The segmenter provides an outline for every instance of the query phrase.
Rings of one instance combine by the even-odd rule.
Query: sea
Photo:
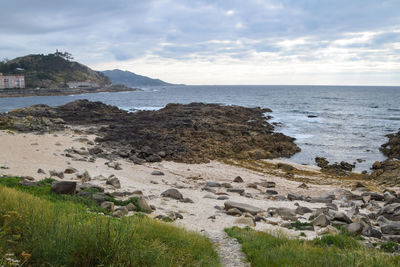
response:
[[[397,132],[400,127],[400,87],[362,86],[276,86],[272,85],[264,86],[226,86],[174,86],[143,88],[143,91],[88,94],[64,96],[44,96],[13,98],[0,98],[0,112],[7,112],[17,108],[38,104],[46,104],[52,106],[61,105],[79,99],[87,99],[93,101],[98,101],[117,106],[122,109],[133,112],[139,110],[155,110],[163,108],[167,103],[189,103],[193,102],[216,103],[224,105],[239,105],[249,107],[260,107],[272,109],[272,113],[266,114],[274,117],[268,121],[277,125],[275,130],[296,138],[296,143],[300,146],[301,151],[288,160],[292,162],[315,165],[315,156],[326,157],[331,163],[345,161],[356,164],[356,171],[369,170],[374,161],[386,159],[379,151],[380,146],[387,141],[386,135]]]

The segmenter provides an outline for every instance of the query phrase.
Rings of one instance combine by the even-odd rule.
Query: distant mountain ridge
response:
[[[0,73],[13,74],[17,73],[25,75],[25,83],[27,88],[68,88],[68,83],[75,82],[84,82],[90,84],[95,84],[99,87],[102,87],[111,85],[111,80],[102,73],[97,71],[95,71],[84,65],[77,62],[71,61],[72,58],[69,53],[61,53],[57,51],[56,53],[47,55],[39,54],[34,54],[16,58],[11,60],[0,62]]]
[[[125,71],[117,69],[113,69],[115,70],[106,70],[101,72],[109,78],[110,78],[113,84],[122,84],[129,87],[148,86],[172,86],[177,84],[173,84],[165,82],[159,79],[155,79],[145,76],[139,75],[129,71]]]

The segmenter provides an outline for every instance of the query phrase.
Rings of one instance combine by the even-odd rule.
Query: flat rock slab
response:
[[[232,208],[235,208],[243,212],[248,212],[253,215],[260,213],[265,211],[257,207],[247,204],[230,201],[227,201],[223,204],[225,205],[225,209],[228,210]]]

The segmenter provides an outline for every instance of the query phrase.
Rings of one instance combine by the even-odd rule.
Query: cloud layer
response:
[[[71,52],[77,60],[97,69],[120,68],[178,83],[199,84],[367,84],[400,85],[400,1],[341,0],[329,1],[295,0],[249,0],[245,1],[179,0],[113,0],[60,1],[56,0],[15,0],[2,3],[2,15],[0,19],[0,57],[10,58],[32,53],[49,53],[57,49]]]

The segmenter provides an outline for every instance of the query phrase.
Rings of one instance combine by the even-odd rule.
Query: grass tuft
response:
[[[389,267],[400,266],[400,256],[390,255],[380,252],[375,249],[368,249],[363,246],[356,240],[350,236],[341,234],[334,236],[326,236],[309,241],[297,239],[291,239],[282,235],[275,236],[264,232],[260,232],[247,228],[232,227],[234,228],[225,229],[229,236],[235,238],[242,244],[242,248],[252,266],[258,267],[273,266],[313,267],[326,266],[330,266],[334,267],[341,266],[376,266]]]

